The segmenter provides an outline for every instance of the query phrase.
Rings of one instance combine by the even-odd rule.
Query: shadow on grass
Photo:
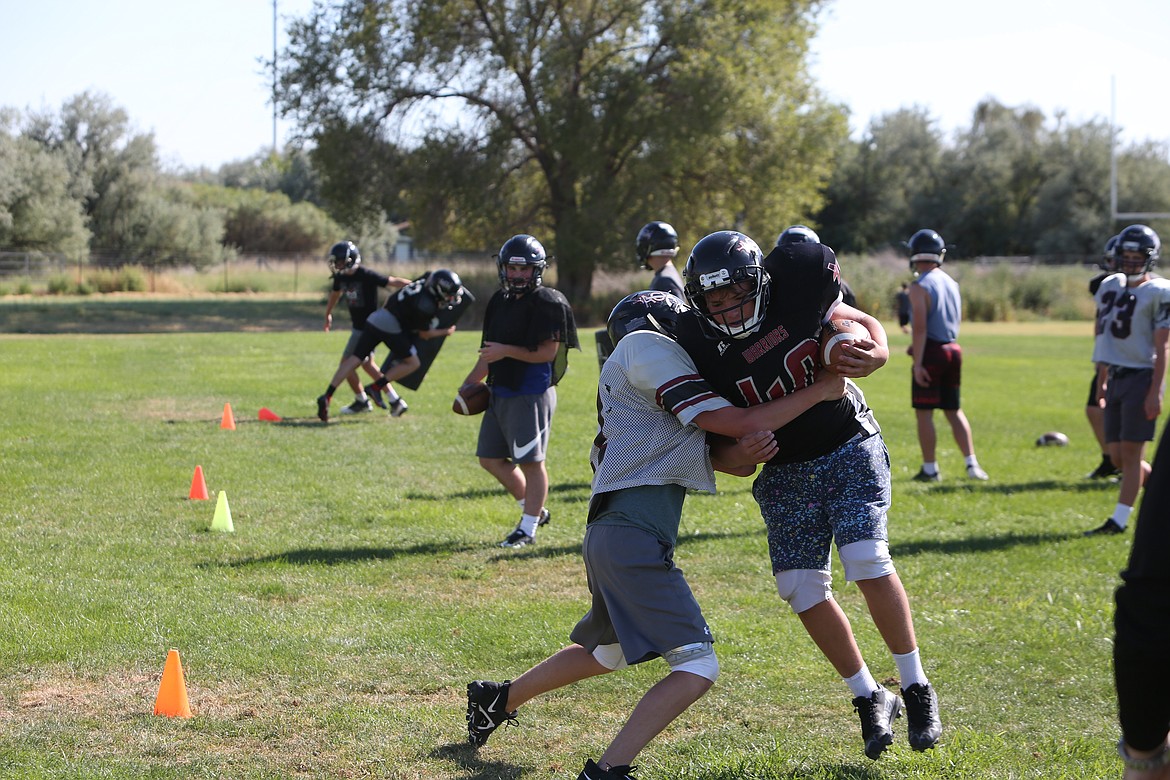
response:
[[[955,494],[994,493],[1009,495],[1024,492],[1055,491],[1062,492],[1096,492],[1106,489],[1116,490],[1119,483],[1106,480],[1085,480],[1065,481],[1052,479],[1027,482],[997,482],[994,478],[991,482],[983,482],[961,478],[952,482],[930,483],[916,483],[912,480],[905,480],[914,485],[922,485],[918,494]]]
[[[437,747],[429,753],[431,758],[451,762],[467,772],[466,780],[516,780],[526,773],[523,768],[502,762],[481,759],[478,750],[466,743],[448,743]]]
[[[1049,546],[1053,544],[1082,538],[1082,534],[1078,531],[1066,533],[1043,533],[1021,534],[1010,533],[1003,535],[970,537],[946,540],[927,540],[912,542],[895,543],[890,545],[891,555],[896,559],[913,555],[941,553],[946,554],[969,553],[983,553],[1025,546]]]
[[[405,494],[405,498],[411,500],[436,501],[448,501],[456,499],[476,499],[496,497],[502,494],[503,489],[497,485],[467,490],[451,493],[411,491]],[[588,502],[591,487],[590,483],[578,482],[550,484],[549,495],[558,495],[560,500],[575,503]],[[572,496],[562,495],[578,492],[584,495]]]
[[[303,565],[339,565],[363,561],[380,560],[387,561],[406,556],[426,556],[445,555],[482,549],[484,545],[453,542],[427,543],[401,547],[304,548],[263,556],[245,558],[225,563],[217,562],[198,564],[203,568],[233,568],[272,564]]]

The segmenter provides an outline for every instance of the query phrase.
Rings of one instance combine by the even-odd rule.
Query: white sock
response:
[[[367,394],[363,391],[358,394],[355,394],[355,400],[360,403],[368,400]]]
[[[859,697],[870,698],[880,687],[872,676],[867,666],[863,663],[862,668],[854,675],[843,680],[855,697]]]
[[[921,663],[919,650],[917,648],[909,653],[903,654],[893,654],[893,658],[898,669],[903,690],[915,684],[927,685],[929,683]]]
[[[519,526],[522,531],[531,537],[535,537],[537,527],[540,517],[531,515],[524,513],[526,514],[522,514]]]
[[[392,404],[397,403],[401,398],[391,385],[388,384],[383,388],[383,392],[386,396],[388,404]]]
[[[523,511],[526,502],[524,498],[522,498],[517,500],[517,503],[520,509]]]
[[[979,465],[976,457],[974,453],[966,457],[965,461],[968,468],[972,467],[976,467]]]
[[[937,474],[939,470],[938,467],[937,461],[933,462],[924,462],[922,466],[922,471],[929,475]]]
[[[1118,503],[1115,508],[1111,517],[1116,524],[1122,528],[1127,528],[1128,520],[1133,511],[1133,507]]]

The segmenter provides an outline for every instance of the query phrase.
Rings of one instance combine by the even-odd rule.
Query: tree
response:
[[[7,249],[58,252],[73,258],[83,256],[87,247],[89,236],[80,204],[69,194],[70,176],[63,157],[49,153],[30,140],[13,136],[9,130],[14,118],[8,115],[0,118],[0,246]]]
[[[696,240],[712,230],[734,227],[770,239],[786,220],[817,209],[837,144],[847,131],[842,110],[825,103],[810,83],[804,62],[819,0],[390,0],[347,0],[317,4],[309,16],[293,24],[280,78],[279,105],[318,146],[312,157],[323,174],[326,193],[337,193],[343,183],[364,197],[350,209],[376,204],[391,217],[398,211],[429,231],[415,240],[433,246],[474,237],[476,247],[491,252],[514,232],[530,232],[543,239],[558,258],[557,283],[572,300],[589,293],[594,269],[618,258],[628,265],[636,228],[649,219],[669,219]]]

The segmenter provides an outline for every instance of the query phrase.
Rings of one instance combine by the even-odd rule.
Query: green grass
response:
[[[565,643],[587,600],[579,548],[589,487],[597,367],[592,351],[574,354],[560,396],[549,459],[553,520],[534,547],[512,552],[493,546],[515,522],[515,505],[474,461],[475,421],[450,414],[450,397],[474,360],[475,333],[454,335],[401,420],[374,414],[321,425],[313,404],[336,365],[345,334],[317,332],[0,336],[0,556],[4,585],[0,617],[0,776],[33,778],[423,778],[427,780],[574,777],[585,757],[598,755],[642,692],[665,672],[659,662],[578,684],[525,705],[520,728],[499,733],[478,753],[464,746],[464,685],[473,678],[512,678]],[[909,480],[918,465],[903,334],[893,332],[894,357],[863,386],[883,425],[893,461],[892,549],[913,606],[926,669],[939,691],[946,732],[936,751],[914,754],[900,738],[879,763],[865,760],[848,692],[773,590],[763,530],[747,481],[720,476],[721,494],[688,498],[678,556],[716,633],[723,675],[711,691],[640,756],[641,777],[722,780],[797,778],[1097,778],[1119,774],[1111,671],[1112,595],[1132,537],[1083,539],[1080,532],[1101,522],[1116,501],[1116,487],[1083,480],[1098,458],[1082,410],[1090,372],[1087,323],[970,326],[964,330],[964,403],[990,483],[971,484],[940,418],[941,485],[927,487]],[[194,719],[173,721],[151,713],[169,647],[181,650]],[[867,616],[855,586],[838,589],[874,676],[888,679],[896,670]],[[236,532],[210,532],[214,503],[186,499],[195,465],[202,465],[210,492],[227,494]],[[1048,429],[1069,433],[1069,448],[1034,448],[1034,438]],[[224,402],[234,407],[236,431],[218,427]],[[285,417],[281,424],[257,421],[262,405]]]

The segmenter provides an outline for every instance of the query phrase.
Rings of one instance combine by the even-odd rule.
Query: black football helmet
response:
[[[607,331],[612,343],[616,346],[620,339],[632,332],[642,330],[652,330],[674,339],[680,315],[690,309],[683,301],[673,294],[660,291],[645,290],[630,294],[624,298],[614,307],[607,320]]]
[[[1115,235],[1108,239],[1104,246],[1102,257],[1099,266],[1103,271],[1116,272],[1116,248],[1119,236]]]
[[[947,250],[944,241],[938,233],[931,229],[921,229],[914,234],[906,244],[910,252],[910,269],[915,270],[915,261],[928,261],[942,264]]]
[[[719,231],[704,237],[693,247],[684,269],[684,293],[689,304],[701,313],[709,335],[714,338],[742,338],[753,332],[764,318],[769,298],[770,278],[762,264],[762,252],[754,240],[737,231]],[[713,310],[707,304],[706,296],[715,290],[745,284],[746,297],[731,306]],[[739,309],[740,319],[737,324],[727,325],[716,316]]]
[[[774,246],[780,246],[798,243],[820,243],[819,235],[809,227],[802,225],[794,225],[785,229],[778,237]]]
[[[542,285],[542,274],[547,265],[547,255],[541,243],[533,236],[526,234],[517,234],[504,243],[496,257],[499,281],[504,292],[510,295],[524,294]],[[531,266],[535,269],[527,281],[513,283],[508,281],[507,270],[509,265]]]
[[[1127,227],[1118,234],[1115,249],[1115,269],[1132,276],[1138,276],[1147,273],[1154,265],[1160,254],[1160,239],[1157,233],[1146,225],[1137,224]],[[1127,261],[1123,255],[1127,252],[1141,253],[1145,257],[1140,261]]]
[[[463,289],[460,277],[453,271],[444,268],[440,268],[430,273],[425,283],[425,287],[442,309],[452,309],[462,301]]]
[[[352,241],[344,241],[334,244],[330,251],[327,260],[332,271],[339,272],[355,267],[361,263],[360,251]]]
[[[666,255],[673,257],[677,254],[679,246],[677,232],[670,224],[660,221],[653,221],[643,226],[639,231],[636,241],[636,247],[637,257],[643,268],[650,269],[648,261],[651,256],[660,255]]]

